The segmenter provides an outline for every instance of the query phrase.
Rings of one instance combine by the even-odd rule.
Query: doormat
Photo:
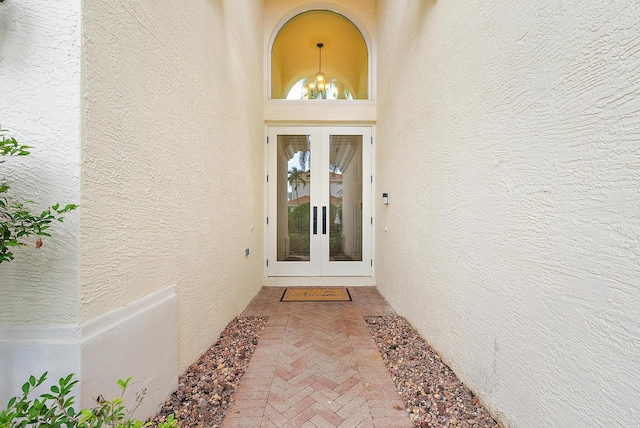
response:
[[[286,302],[309,301],[315,302],[326,301],[350,301],[352,300],[349,292],[347,288],[295,288],[291,289],[286,289],[281,299],[281,302]]]

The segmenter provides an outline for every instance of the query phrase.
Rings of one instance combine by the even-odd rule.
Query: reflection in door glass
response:
[[[310,135],[278,135],[277,144],[277,218],[277,261],[310,261],[310,188],[311,184],[310,167]]]
[[[329,217],[330,229],[329,257],[330,261],[362,261],[362,191],[363,187],[362,176],[362,135],[330,135],[330,159],[329,164],[330,186],[330,213]]]

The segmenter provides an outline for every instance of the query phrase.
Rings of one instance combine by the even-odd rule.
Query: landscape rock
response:
[[[403,317],[394,315],[381,317],[367,317],[366,320],[379,351],[396,386],[404,401],[406,410],[415,426],[420,428],[445,427],[499,427],[497,423],[483,407],[470,389],[463,384],[430,346]]]

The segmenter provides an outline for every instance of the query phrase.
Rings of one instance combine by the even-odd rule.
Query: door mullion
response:
[[[321,210],[320,189],[321,185],[318,174],[321,160],[319,155],[321,148],[319,130],[316,126],[311,133],[310,172],[310,209],[312,215],[314,210],[317,212],[316,223],[316,234],[312,229],[310,239],[310,248],[312,267],[315,276],[320,276],[320,258],[321,250],[320,246],[321,228]],[[313,218],[312,220],[312,228],[313,228]]]

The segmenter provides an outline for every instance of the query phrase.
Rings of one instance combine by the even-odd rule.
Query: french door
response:
[[[267,268],[268,276],[372,276],[372,136],[370,127],[270,127],[268,142],[268,199]]]

